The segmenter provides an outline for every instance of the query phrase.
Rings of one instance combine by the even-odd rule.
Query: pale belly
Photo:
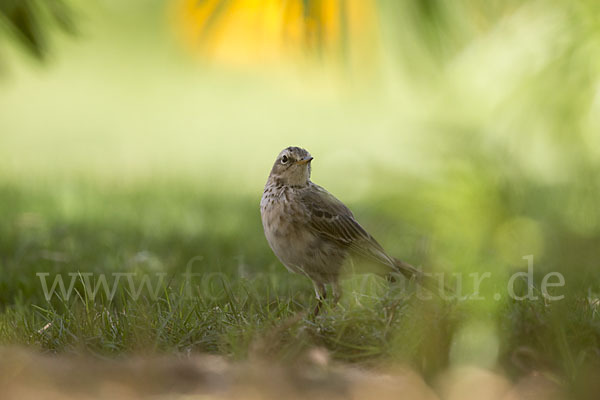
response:
[[[261,204],[261,213],[263,226],[266,238],[273,252],[289,271],[305,275],[314,280],[322,282],[332,282],[336,280],[342,263],[346,255],[346,251],[333,243],[323,239],[313,233],[307,224],[293,207],[288,203],[271,199],[271,202],[263,200]]]
[[[262,219],[265,236],[271,248],[277,257],[284,265],[290,271],[303,274],[306,266],[306,250],[311,243],[317,240],[315,236],[309,233],[309,231],[298,226],[300,222],[294,221],[292,217],[288,215],[282,204],[274,203],[262,214]]]

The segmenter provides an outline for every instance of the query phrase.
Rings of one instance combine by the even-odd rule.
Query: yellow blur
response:
[[[325,0],[306,2],[299,0],[233,0],[229,1],[215,0],[176,0],[174,7],[174,23],[181,39],[189,50],[209,60],[230,65],[245,66],[255,64],[284,64],[308,57],[328,62],[351,61],[353,53],[365,54],[365,50],[377,48],[373,44],[378,38],[375,4],[374,0]]]

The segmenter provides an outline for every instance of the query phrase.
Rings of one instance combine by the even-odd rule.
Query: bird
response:
[[[287,147],[278,154],[266,182],[260,203],[261,216],[265,237],[275,255],[288,270],[308,277],[313,282],[317,303],[313,313],[316,317],[327,295],[326,285],[331,284],[334,304],[338,302],[341,295],[339,282],[343,265],[349,258],[357,256],[380,265],[389,273],[400,273],[407,278],[422,281],[423,275],[422,271],[409,264],[389,255],[379,243],[359,223],[349,208],[325,189],[311,181],[311,163],[313,158],[307,150],[299,147]]]

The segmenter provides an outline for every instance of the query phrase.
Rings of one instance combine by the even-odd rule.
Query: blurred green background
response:
[[[260,333],[311,304],[311,285],[304,278],[288,274],[271,253],[262,235],[258,204],[270,167],[279,151],[290,144],[304,147],[313,154],[313,179],[348,204],[365,227],[394,255],[427,269],[452,273],[491,272],[494,278],[481,288],[486,301],[465,301],[449,311],[443,307],[398,303],[376,285],[368,303],[361,303],[351,280],[342,307],[330,311],[307,338],[287,325],[280,341],[264,351],[293,355],[300,345],[322,344],[343,360],[369,360],[380,357],[406,361],[429,373],[457,362],[502,367],[513,374],[546,369],[573,379],[598,366],[600,327],[598,316],[600,225],[600,44],[599,3],[595,1],[330,1],[179,1],[86,1],[66,2],[69,17],[66,32],[39,2],[29,1],[29,20],[44,44],[28,39],[26,25],[5,12],[0,19],[0,212],[0,342],[30,344],[45,349],[85,349],[110,353],[142,348],[211,351],[244,357]],[[101,303],[82,309],[70,303],[46,304],[35,272],[184,271],[190,258],[202,256],[201,271],[221,271],[231,278],[232,290],[213,302],[179,303],[174,312],[172,294],[163,299],[169,307],[127,302],[128,312],[120,315],[118,305]],[[509,275],[526,268],[526,255],[534,255],[537,294],[542,275],[559,270],[565,277],[564,302],[511,302],[505,295]],[[112,325],[101,317],[105,311],[121,322]]]

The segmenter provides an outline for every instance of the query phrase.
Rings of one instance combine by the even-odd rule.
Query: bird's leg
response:
[[[337,305],[342,295],[342,290],[340,285],[339,282],[336,281],[332,283],[332,289],[333,299],[334,305]]]
[[[327,294],[325,285],[322,283],[313,282],[315,290],[315,292],[317,300],[317,304],[314,310],[313,315],[316,317],[319,313]]]

